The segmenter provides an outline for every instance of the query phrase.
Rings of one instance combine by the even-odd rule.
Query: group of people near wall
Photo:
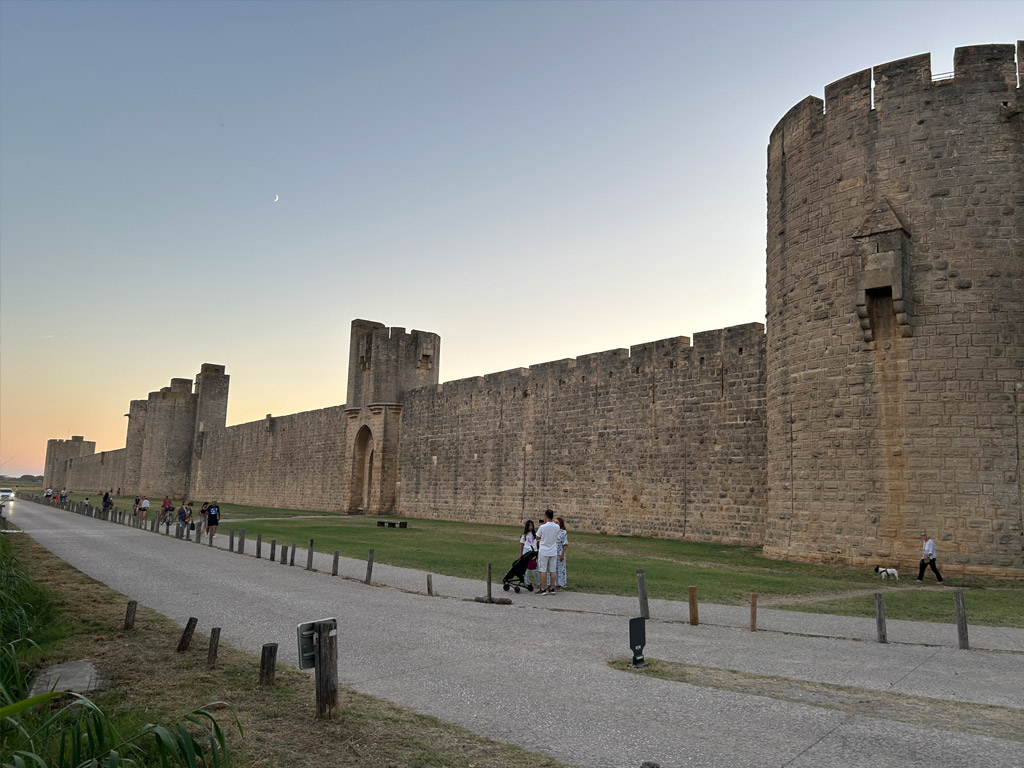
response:
[[[547,509],[535,526],[533,519],[525,521],[522,535],[520,539],[520,557],[533,550],[537,556],[528,562],[525,577],[526,585],[536,583],[540,595],[551,594],[566,588],[567,581],[565,555],[569,544],[566,526],[563,518],[554,514],[553,510]]]
[[[221,514],[218,502],[203,502],[199,511],[198,521],[193,519],[192,501],[183,500],[177,511],[177,525],[181,530],[196,531],[196,537],[209,534],[211,538],[215,537]]]
[[[68,493],[65,487],[56,493],[53,489],[48,487],[45,491],[44,498],[48,500],[52,499],[61,502],[66,502],[68,499]]]

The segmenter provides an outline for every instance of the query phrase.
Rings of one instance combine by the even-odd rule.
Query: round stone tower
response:
[[[933,78],[928,54],[884,64],[847,77],[825,88],[825,100],[809,97],[794,107],[772,131],[768,153],[767,316],[768,503],[765,550],[768,555],[821,562],[917,567],[922,530],[935,537],[940,565],[951,572],[1024,576],[1024,186],[1024,99],[1018,86],[1024,43],[1011,44],[958,48],[953,76]]]

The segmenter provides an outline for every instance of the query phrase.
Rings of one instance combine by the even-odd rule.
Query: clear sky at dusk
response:
[[[451,380],[746,322],[764,322],[765,176],[769,132],[790,107],[838,78],[887,61],[931,51],[933,73],[950,71],[955,46],[1015,42],[1024,32],[1024,2],[121,2],[0,0],[0,474],[41,473],[47,439],[83,435],[102,451],[124,447],[127,405],[179,377],[194,377],[203,362],[223,364],[232,378],[228,424],[345,403],[349,324],[356,317],[441,334],[440,379]]]

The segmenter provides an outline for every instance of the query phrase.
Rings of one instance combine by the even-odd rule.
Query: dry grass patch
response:
[[[954,701],[771,676],[764,676],[732,670],[647,659],[648,666],[638,670],[632,667],[632,659],[619,659],[610,664],[617,669],[683,683],[832,709],[863,716],[971,734],[1024,742],[1024,711],[1015,708]]]

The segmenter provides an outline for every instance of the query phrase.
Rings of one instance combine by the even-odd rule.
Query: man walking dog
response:
[[[938,583],[942,583],[943,579],[936,566],[935,544],[926,532],[922,532],[922,538],[923,542],[922,557],[919,566],[919,575],[916,580],[922,582],[926,569],[930,566],[931,570],[935,573]]]

